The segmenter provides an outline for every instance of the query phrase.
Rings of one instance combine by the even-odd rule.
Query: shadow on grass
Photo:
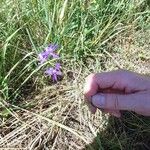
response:
[[[146,117],[138,116],[132,113],[126,112],[125,112],[121,115],[123,116],[119,119],[114,117],[110,117],[108,121],[108,125],[106,129],[106,130],[99,132],[91,144],[84,146],[86,147],[82,150],[150,150],[150,117]]]

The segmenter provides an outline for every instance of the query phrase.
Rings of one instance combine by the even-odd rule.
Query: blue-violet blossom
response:
[[[56,63],[55,68],[51,68],[53,67],[47,69],[45,72],[45,74],[48,74],[46,75],[51,76],[53,81],[57,81],[57,76],[61,75],[62,74],[60,70],[60,63]]]
[[[39,54],[38,53],[38,58],[40,62],[40,64],[43,64],[46,60],[47,62],[47,60],[51,55],[53,59],[54,58],[59,58],[59,57],[55,52],[55,50],[59,47],[55,44],[51,44],[47,47],[46,47],[44,51]]]

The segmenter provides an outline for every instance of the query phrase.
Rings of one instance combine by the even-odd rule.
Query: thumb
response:
[[[143,93],[133,94],[123,94],[125,95],[117,94],[108,94],[100,93],[93,96],[92,97],[92,103],[95,107],[104,109],[117,110],[127,110],[137,112],[144,112],[149,110],[150,108],[150,100],[148,94]]]

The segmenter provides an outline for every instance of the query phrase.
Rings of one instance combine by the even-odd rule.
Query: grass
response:
[[[100,149],[132,149],[139,141],[134,138],[146,130],[149,136],[149,128],[142,123],[140,129],[136,127],[137,135],[134,132],[130,137],[127,130],[123,131],[124,127],[121,123],[122,130],[109,132],[109,124],[113,126],[113,121],[108,119],[108,115],[104,116],[99,112],[94,116],[91,116],[83,102],[83,96],[82,92],[85,75],[86,76],[92,72],[110,70],[118,68],[123,68],[133,70],[144,73],[149,73],[149,35],[150,7],[148,0],[122,0],[118,1],[114,0],[97,0],[93,1],[81,0],[74,1],[64,0],[65,1],[57,0],[11,0],[7,1],[1,0],[0,19],[0,76],[1,120],[2,124],[0,127],[0,138],[2,139],[0,145],[2,147],[7,143],[9,148],[12,144],[15,147],[31,147],[33,148],[43,146],[54,149],[69,149],[76,149],[83,148],[86,144],[92,149],[97,149],[92,145],[88,145],[93,139],[97,136],[96,140]],[[62,63],[63,79],[55,85],[43,75],[42,68],[48,64],[53,65],[54,61],[50,61],[40,66],[38,65],[37,54],[45,48],[50,43],[57,43],[59,46],[59,53],[61,57],[60,62]],[[133,129],[138,123],[134,116],[126,126],[129,126],[133,118],[136,120]],[[20,141],[18,135],[21,130],[23,134],[20,135]],[[7,125],[10,131],[4,130]],[[126,118],[120,121],[126,123]],[[12,137],[18,142],[11,141]],[[130,140],[132,142],[126,147]],[[13,121],[17,125],[14,127]],[[20,117],[24,114],[25,118]],[[67,141],[66,145],[63,141]],[[139,65],[139,61],[142,66]],[[108,130],[106,127],[108,124]],[[39,144],[41,139],[41,145]]]

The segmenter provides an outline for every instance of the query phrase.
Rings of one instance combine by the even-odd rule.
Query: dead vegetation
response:
[[[0,133],[0,148],[17,149],[29,149],[31,150],[36,149],[67,150],[84,149],[87,144],[91,143],[93,139],[97,136],[97,132],[104,132],[107,127],[108,121],[108,115],[104,115],[99,110],[94,116],[89,112],[87,106],[84,104],[83,95],[84,78],[91,72],[100,72],[104,70],[110,70],[120,68],[128,69],[142,73],[148,74],[150,70],[150,45],[148,36],[150,32],[148,30],[147,33],[136,32],[129,37],[124,37],[121,35],[109,46],[111,47],[109,51],[104,51],[104,53],[95,55],[97,61],[92,61],[92,59],[89,59],[88,66],[74,62],[66,62],[67,68],[64,72],[64,79],[57,84],[47,86],[43,88],[40,92],[35,94],[35,96],[29,97],[26,99],[25,103],[32,104],[24,108],[20,106],[11,105],[11,109],[10,109],[12,116],[7,119],[1,118]],[[9,106],[4,101],[2,105]],[[91,146],[90,149],[96,149]],[[111,51],[113,48],[113,52]]]

